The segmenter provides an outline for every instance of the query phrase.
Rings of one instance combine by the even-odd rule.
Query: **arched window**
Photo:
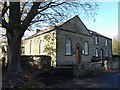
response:
[[[39,54],[43,54],[44,52],[44,41],[42,40],[40,40],[39,47]]]
[[[66,46],[65,51],[65,55],[72,55],[72,43],[70,39],[67,39],[66,41],[65,48]]]
[[[86,40],[85,45],[85,54],[88,54],[89,50],[88,42]]]
[[[30,54],[32,53],[32,49],[31,51],[32,47],[32,41],[30,41]]]
[[[41,39],[39,42],[39,53],[40,55],[40,51],[41,49],[40,50],[41,46]]]

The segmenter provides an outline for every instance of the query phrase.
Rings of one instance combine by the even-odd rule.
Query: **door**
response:
[[[80,45],[81,44],[77,43],[76,48],[76,64],[80,63]]]

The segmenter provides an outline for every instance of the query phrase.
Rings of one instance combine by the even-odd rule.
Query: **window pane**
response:
[[[103,57],[103,49],[100,50],[100,56],[102,60]]]
[[[82,50],[82,54],[85,54],[85,52],[83,48]]]
[[[106,49],[106,58],[108,55],[108,51]]]
[[[108,44],[108,40],[106,38],[105,43],[106,47]]]
[[[85,54],[88,54],[88,44],[89,43],[85,42]]]
[[[44,42],[42,41],[40,41],[40,54],[43,54],[44,52]]]
[[[98,36],[96,36],[95,39],[95,44],[98,44]]]
[[[67,39],[66,42],[66,50],[65,54],[67,55],[71,55],[71,48],[72,50],[71,46],[72,47],[70,39]]]
[[[96,49],[95,56],[98,57],[98,49]]]
[[[30,41],[30,54],[32,53],[32,49],[31,51],[32,47],[32,41]]]

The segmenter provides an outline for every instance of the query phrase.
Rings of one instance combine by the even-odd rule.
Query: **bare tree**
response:
[[[84,1],[76,2],[78,1],[70,2],[54,2],[50,1],[52,2],[1,2],[3,3],[2,12],[2,27],[6,29],[6,33],[8,42],[9,54],[9,61],[8,70],[11,74],[19,72],[21,70],[20,66],[21,46],[21,39],[24,34],[24,33],[28,28],[29,30],[32,25],[34,26],[38,25],[41,23],[47,23],[50,25],[55,25],[55,24],[65,20],[66,19],[70,16],[71,12],[74,12],[81,9],[78,8],[82,8],[85,12],[85,14],[89,16],[89,15],[94,16],[96,13],[96,9],[98,8],[98,4],[96,1],[95,3],[91,2],[82,2]]]

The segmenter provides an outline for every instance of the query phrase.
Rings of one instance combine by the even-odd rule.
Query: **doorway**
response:
[[[76,64],[80,63],[80,45],[81,44],[77,43],[76,48]]]

